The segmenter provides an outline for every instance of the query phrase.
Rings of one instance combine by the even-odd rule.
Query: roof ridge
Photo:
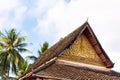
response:
[[[40,70],[46,66],[54,62],[57,58],[58,57],[55,57],[53,58],[48,61],[47,61],[40,66],[28,73],[23,77],[18,80],[23,80],[23,79],[28,77],[32,75],[32,73],[34,73],[38,70]]]
[[[56,58],[61,54],[62,54],[63,51],[71,45],[71,43],[73,43],[76,39],[76,38],[82,34],[83,32],[85,33],[86,31],[86,35],[89,34],[90,34],[88,37],[92,35],[92,36],[97,42],[97,48],[98,48],[100,49],[102,53],[101,54],[97,53],[97,50],[96,52],[101,59],[102,61],[103,59],[103,63],[105,63],[108,68],[109,68],[113,67],[113,63],[112,63],[107,55],[101,46],[98,40],[90,26],[87,20],[85,23],[76,29],[65,37],[57,42],[57,43],[52,46],[41,55],[30,67],[23,76],[23,78],[26,73],[26,75],[31,72],[32,72],[31,75],[34,71],[35,72],[40,69],[40,68],[45,66],[50,62],[51,62],[52,59]],[[91,44],[95,45],[94,44],[94,42],[93,44],[91,40]],[[96,49],[96,46],[93,47]],[[88,30],[88,34],[87,32]]]

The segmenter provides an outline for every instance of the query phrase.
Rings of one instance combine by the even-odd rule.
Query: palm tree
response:
[[[40,55],[47,50],[49,46],[48,42],[44,42],[43,44],[38,51],[39,55]]]
[[[25,71],[29,68],[30,64],[29,65],[28,61],[25,60],[22,65],[21,68],[18,69],[17,72],[16,72],[18,77],[19,77],[23,74],[24,74]]]
[[[44,42],[42,46],[41,45],[38,51],[38,54],[39,56],[48,49],[49,45],[48,42]],[[26,57],[34,61],[37,60],[38,57],[34,56],[28,56]]]
[[[6,76],[6,80],[8,80],[9,76],[10,70],[14,73],[16,74],[18,67],[19,69],[23,66],[20,66],[23,64],[24,60],[22,56],[19,54],[22,52],[30,52],[29,50],[25,48],[27,45],[27,43],[25,43],[26,37],[24,36],[20,36],[20,33],[16,33],[16,30],[14,29],[12,29],[8,31],[5,31],[5,34],[1,32],[0,33],[0,66],[1,64],[0,71],[4,70],[2,71],[4,71]]]
[[[5,73],[4,71],[0,70],[0,78],[3,80],[6,78]]]
[[[3,80],[4,80],[6,76],[5,77],[5,72],[1,69],[2,65],[0,65],[0,78]]]

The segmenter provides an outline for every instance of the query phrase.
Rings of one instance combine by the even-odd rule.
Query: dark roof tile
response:
[[[105,56],[106,61],[103,63],[105,63],[107,67],[112,68],[113,66],[113,64],[101,46],[95,35],[90,27],[91,26],[87,23],[89,22],[85,22],[82,26],[78,28],[67,36],[59,41],[43,53],[28,69],[25,74],[20,77],[24,77],[22,76],[26,77],[27,74],[31,73],[33,74],[37,72],[41,72],[40,73],[56,77],[64,77],[69,78],[70,76],[72,80],[75,79],[73,80],[85,79],[89,79],[89,78],[93,79],[94,76],[94,79],[97,79],[98,76],[105,78],[111,79],[109,77],[111,76],[94,72],[88,71],[88,72],[85,70],[79,70],[75,68],[68,67],[61,65],[57,65],[55,64],[51,67],[50,65],[47,69],[46,66],[45,67],[46,69],[44,70],[39,69],[40,66],[44,64],[48,61],[49,63],[49,60],[53,59],[53,58],[58,56],[67,48],[74,42],[74,40],[84,32],[86,35],[89,34],[90,34],[90,37],[92,34],[92,39],[96,41],[97,41],[97,46],[96,50],[99,47],[102,53],[102,57],[101,55],[98,55],[102,60]],[[111,77],[115,77],[112,79],[116,79],[119,77],[113,76]],[[93,44],[91,40],[91,42],[94,46],[94,42]],[[85,75],[87,76],[82,76]],[[37,70],[39,71],[36,71]]]
[[[115,72],[111,70],[109,71],[99,71],[87,68],[80,67],[78,68],[71,66],[64,65],[60,64],[55,64],[57,63],[54,64],[50,66],[45,69],[44,69],[37,73],[38,74],[40,74],[53,77],[62,78],[74,80],[90,80],[88,79],[93,80],[120,80],[120,73]]]

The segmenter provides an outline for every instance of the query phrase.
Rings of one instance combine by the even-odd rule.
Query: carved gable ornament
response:
[[[87,22],[83,25],[82,26],[82,27],[79,33],[69,47],[64,50],[59,57],[59,59],[64,60],[75,62],[77,62],[87,64],[98,66],[105,67],[109,68],[113,66],[113,63],[111,62],[110,61],[109,57],[108,57],[103,49],[100,44],[91,28]]]

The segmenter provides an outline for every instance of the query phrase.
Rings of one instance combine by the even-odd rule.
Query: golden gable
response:
[[[84,34],[83,34],[79,36],[69,48],[65,50],[61,56],[58,58],[61,59],[71,61],[78,62],[82,63],[95,65],[98,66],[105,66],[101,60],[98,56],[94,49],[87,38]]]

